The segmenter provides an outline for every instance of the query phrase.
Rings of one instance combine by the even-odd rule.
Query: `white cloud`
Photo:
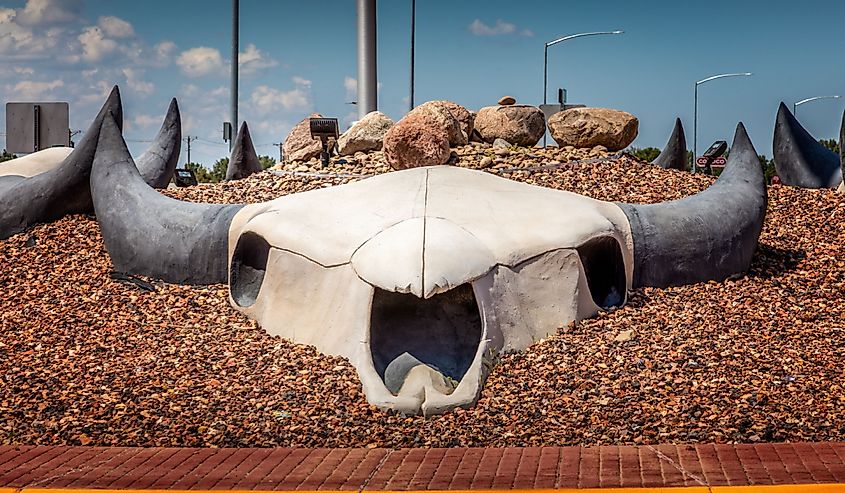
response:
[[[21,100],[40,100],[51,94],[57,89],[63,87],[65,83],[60,79],[50,81],[38,81],[24,80],[12,85],[6,85],[5,90],[7,94],[11,95],[11,98]]]
[[[208,47],[197,47],[182,52],[176,60],[176,63],[184,74],[189,77],[201,77],[220,72],[223,66],[223,60],[219,50]]]
[[[242,75],[251,75],[263,69],[270,68],[278,65],[278,62],[270,57],[265,53],[260,50],[253,44],[248,44],[245,52],[240,52],[238,55],[239,70]]]
[[[493,26],[488,25],[479,19],[475,19],[468,27],[468,29],[473,35],[480,36],[492,36],[518,34],[522,36],[532,37],[534,34],[531,30],[525,29],[518,32],[515,24],[498,19]]]
[[[81,59],[87,62],[98,62],[115,52],[118,47],[117,42],[111,39],[105,37],[103,31],[98,27],[92,26],[86,28],[77,38],[82,46],[82,52]]]
[[[144,71],[139,69],[135,69],[127,67],[121,70],[126,79],[127,85],[131,90],[142,95],[149,95],[153,93],[155,87],[153,83],[142,80]]]
[[[295,81],[295,88],[287,91],[278,90],[265,85],[261,85],[255,88],[251,95],[251,101],[256,110],[260,114],[267,114],[283,110],[287,111],[308,109],[311,105],[309,91],[311,81],[297,77]]]
[[[13,68],[13,70],[16,74],[25,75],[30,75],[34,74],[34,69],[33,69],[29,67],[21,67],[17,66]]]
[[[154,126],[160,124],[163,120],[163,116],[155,116],[144,114],[139,114],[132,119],[132,122],[139,128],[143,129]]]
[[[153,49],[155,54],[155,60],[154,65],[161,67],[169,65],[177,46],[173,41],[165,40],[155,45]]]
[[[344,87],[346,91],[346,100],[347,102],[356,100],[357,96],[357,79],[349,76],[344,77]]]
[[[124,20],[114,16],[101,16],[98,20],[98,27],[108,36],[114,38],[129,38],[135,35],[134,29],[130,23]]]
[[[21,24],[18,20],[19,14],[13,9],[0,8],[0,52],[7,60],[16,59],[25,60],[40,59],[50,55],[58,43],[63,30],[58,28],[50,28],[44,32],[40,29],[38,37],[32,29]]]
[[[75,21],[79,18],[83,8],[83,0],[27,0],[25,7],[18,12],[17,19],[21,24],[29,26],[38,26],[62,24]]]

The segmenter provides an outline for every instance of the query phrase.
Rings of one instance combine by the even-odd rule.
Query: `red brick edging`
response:
[[[402,490],[600,488],[626,487],[639,488],[694,486],[845,483],[845,443],[800,443],[796,444],[623,446],[542,448],[368,449],[226,449],[0,446],[0,488],[134,489],[313,490]]]

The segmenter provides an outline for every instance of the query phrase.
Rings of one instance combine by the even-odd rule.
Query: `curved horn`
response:
[[[31,177],[6,176],[0,178],[0,240],[22,231],[37,223],[53,221],[67,214],[86,213],[92,211],[92,202],[89,179],[98,142],[101,125],[107,114],[114,124],[119,135],[122,127],[122,108],[119,90],[116,85],[112,90],[107,100],[75,149],[57,167]]]
[[[147,185],[139,173],[114,120],[105,117],[100,133],[98,146],[91,176],[91,187],[95,210],[106,246],[116,270],[158,278],[168,282],[194,284],[225,283],[227,278],[228,229],[234,216],[243,206],[237,205],[199,204],[183,202],[162,195]]]
[[[170,103],[165,119],[160,130],[149,149],[136,160],[137,167],[144,181],[150,186],[156,188],[166,188],[171,180],[176,168],[181,150],[181,118],[177,102],[174,97]]]
[[[262,171],[262,167],[258,158],[246,121],[244,121],[237,135],[229,161],[225,178],[226,181],[243,179],[255,173]]]
[[[737,128],[727,165],[718,180],[706,190],[687,198],[660,204],[644,205],[619,204],[631,224],[634,256],[634,272],[633,287],[649,286],[660,287],[675,286],[711,280],[721,280],[748,269],[761,232],[767,204],[767,191],[764,174],[757,154],[741,122]]]
[[[783,184],[807,188],[836,188],[841,181],[840,161],[837,155],[823,146],[811,135],[807,132],[782,101],[778,110],[773,142],[773,151],[776,171]]]
[[[686,141],[684,131],[681,119],[677,117],[673,131],[666,145],[657,158],[651,163],[666,169],[688,170]]]

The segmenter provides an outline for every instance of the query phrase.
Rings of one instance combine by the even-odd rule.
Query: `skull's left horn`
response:
[[[619,204],[631,224],[634,256],[633,287],[649,286],[660,287],[675,286],[711,280],[722,280],[734,274],[746,271],[750,265],[761,232],[767,205],[767,191],[764,173],[757,154],[741,122],[737,128],[727,164],[717,181],[706,190],[687,198],[660,204],[644,205]]]
[[[244,206],[187,203],[164,196],[148,186],[138,171],[117,125],[110,115],[103,120],[91,176],[91,190],[96,214],[106,246],[116,270],[154,277],[168,282],[190,284],[226,283],[227,279],[228,230],[234,216]]]

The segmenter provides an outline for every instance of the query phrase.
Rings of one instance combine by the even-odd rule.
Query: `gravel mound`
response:
[[[114,275],[94,218],[75,215],[0,241],[0,443],[145,446],[307,446],[311,447],[500,446],[845,440],[843,373],[845,342],[845,196],[831,191],[773,187],[761,243],[749,273],[731,280],[676,288],[636,290],[626,306],[570,327],[520,353],[506,355],[492,371],[477,407],[426,419],[385,413],[367,404],[353,367],[345,360],[318,354],[314,349],[272,337],[228,306],[226,286],[187,287]],[[452,158],[462,166],[487,169],[512,179],[575,192],[605,200],[648,203],[683,197],[708,187],[713,178],[645,165],[631,158],[581,151],[514,149],[498,154],[483,146],[465,146]],[[232,183],[166,191],[169,195],[192,201],[252,202],[358,179],[350,176],[330,179],[292,174],[319,171],[313,165],[295,164]],[[368,174],[387,170],[379,152],[321,171]],[[545,171],[519,171],[552,162],[561,164]],[[572,160],[605,159],[591,163]]]

